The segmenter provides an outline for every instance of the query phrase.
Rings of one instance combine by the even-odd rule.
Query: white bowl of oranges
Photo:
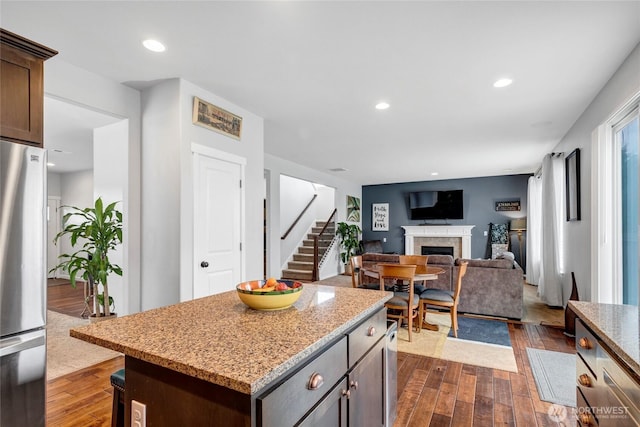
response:
[[[300,297],[303,286],[301,282],[290,280],[270,278],[267,280],[255,280],[241,283],[236,286],[237,293],[241,301],[251,308],[258,310],[280,310],[288,308]]]

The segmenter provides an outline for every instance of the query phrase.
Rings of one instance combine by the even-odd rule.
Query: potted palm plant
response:
[[[345,266],[345,273],[350,275],[350,265],[349,261],[352,255],[354,255],[359,245],[359,234],[361,231],[360,227],[356,224],[349,224],[345,222],[339,222],[337,225],[336,233],[339,237],[342,250],[340,254],[341,260]]]
[[[117,201],[104,207],[102,199],[98,198],[95,202],[94,207],[82,209],[72,206],[67,206],[73,210],[63,216],[64,229],[56,235],[54,240],[55,244],[63,236],[70,236],[71,247],[81,246],[75,253],[59,255],[60,263],[50,271],[61,269],[69,274],[71,285],[75,288],[76,280],[80,277],[89,283],[92,298],[91,317],[96,318],[109,318],[116,315],[112,312],[113,298],[109,296],[108,287],[108,277],[112,272],[122,277],[122,270],[120,266],[111,263],[109,259],[109,253],[122,243],[122,213],[115,208]],[[98,292],[101,285],[103,292]]]

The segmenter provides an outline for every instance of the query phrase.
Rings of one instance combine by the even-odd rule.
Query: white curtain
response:
[[[562,276],[564,272],[563,257],[563,250],[564,202],[564,161],[561,156],[548,154],[543,160],[542,167],[542,219],[541,250],[542,254],[538,293],[541,299],[550,306],[563,306]]]
[[[541,177],[529,177],[528,183],[527,212],[526,267],[526,283],[538,286],[541,272],[541,265],[542,253],[541,249],[542,231],[542,186]]]

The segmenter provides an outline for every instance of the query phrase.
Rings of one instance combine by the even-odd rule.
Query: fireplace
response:
[[[425,225],[421,226],[401,226],[405,231],[405,254],[410,255],[418,255],[423,254],[422,247],[452,248],[454,258],[471,258],[471,231],[474,225],[444,225],[440,226],[430,225]]]
[[[447,255],[454,256],[454,246],[421,246],[421,255]]]

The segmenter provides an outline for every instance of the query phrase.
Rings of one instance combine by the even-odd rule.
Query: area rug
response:
[[[446,314],[427,313],[427,321],[433,324],[437,324],[440,329],[436,332],[423,329],[420,333],[412,333],[412,342],[408,343],[408,332],[405,326],[398,331],[398,351],[408,353],[415,354],[473,365],[509,371],[517,373],[517,366],[513,349],[509,346],[505,346],[447,337],[451,329],[450,316]]]
[[[565,406],[576,407],[576,389],[575,385],[576,357],[574,354],[530,348],[526,348],[528,357],[539,395],[541,400]]]
[[[47,381],[75,371],[85,368],[121,355],[121,353],[106,349],[69,336],[69,329],[79,326],[89,324],[90,320],[70,316],[48,310],[47,315]]]
[[[470,317],[458,316],[458,339],[462,339],[467,340],[510,347],[511,345],[507,323],[502,321],[485,319]],[[448,336],[454,337],[453,330],[450,330]]]

